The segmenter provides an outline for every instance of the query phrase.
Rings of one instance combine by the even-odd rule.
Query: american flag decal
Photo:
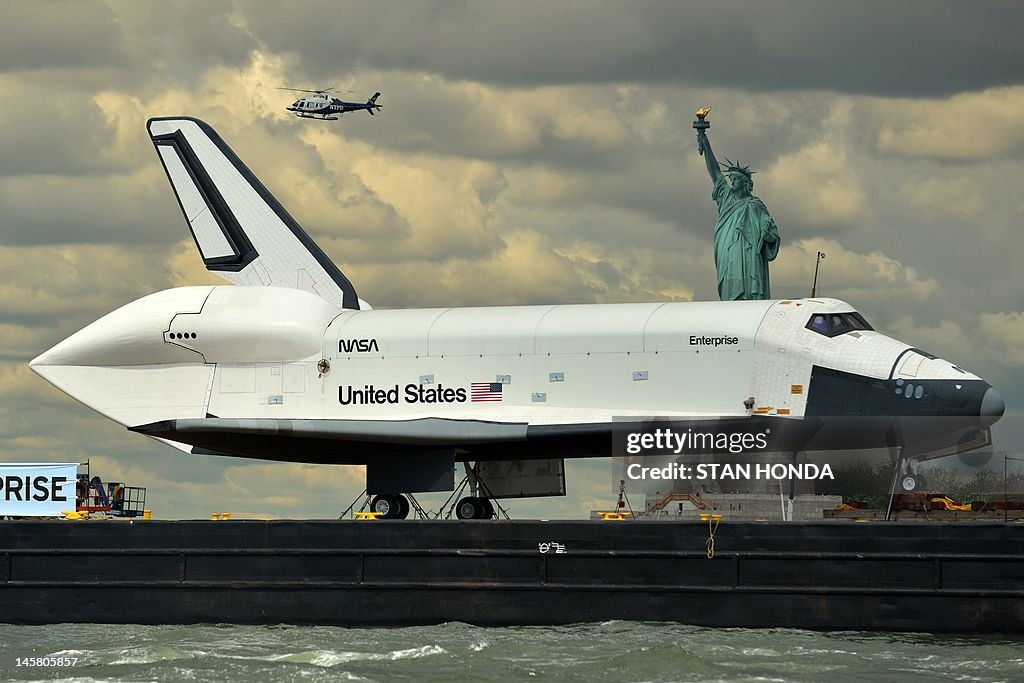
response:
[[[503,397],[502,390],[503,384],[495,382],[471,382],[471,402],[501,402]]]

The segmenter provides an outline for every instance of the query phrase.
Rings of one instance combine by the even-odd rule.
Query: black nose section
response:
[[[980,416],[983,422],[988,425],[992,424],[1004,415],[1005,407],[1005,403],[1003,399],[995,389],[990,387],[985,392],[982,399],[980,409]]]

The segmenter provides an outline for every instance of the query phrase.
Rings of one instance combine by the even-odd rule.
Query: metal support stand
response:
[[[791,475],[789,483],[789,495],[788,500],[787,521],[794,522],[794,508],[795,486],[795,478]],[[792,464],[795,466],[797,462],[798,452],[793,452],[792,457]]]
[[[783,522],[787,521],[787,516],[786,512],[785,499],[783,489],[783,485],[781,479],[778,482],[779,487],[780,509],[780,515]]]
[[[435,519],[441,519],[443,514],[443,519],[447,520],[451,519],[452,515],[455,511],[455,505],[463,491],[469,485],[468,462],[467,465],[467,473],[455,488],[453,492],[439,508]]]
[[[409,501],[411,507],[415,512],[418,519],[427,520],[431,519],[428,512],[424,509],[412,493],[408,493],[403,495],[405,495]]]
[[[620,511],[624,507],[628,507],[630,516],[631,518],[635,518],[635,514],[628,499],[628,497],[625,492],[625,480],[620,480],[619,485],[618,499],[616,505],[616,512]]]
[[[894,468],[894,476],[892,481],[889,499],[884,520],[890,521],[896,486],[899,479],[902,475],[902,471],[905,460],[903,456],[903,447],[895,447],[896,454]]]
[[[357,502],[363,497],[363,502],[359,510],[360,512],[364,511],[369,504],[370,500],[370,496],[366,494],[368,490],[364,489],[341,514],[338,518],[339,520],[348,518],[348,517],[352,512]]]

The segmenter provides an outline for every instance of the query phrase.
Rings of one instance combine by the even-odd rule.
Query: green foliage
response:
[[[817,481],[816,493],[826,495],[840,495],[846,503],[861,502],[872,508],[884,507],[887,503],[893,480],[893,468],[887,464],[872,465],[860,462],[838,465],[832,468],[834,479]],[[1004,495],[1004,478],[1002,470],[991,467],[974,469],[970,472],[963,472],[953,468],[937,466],[930,466],[919,469],[927,483],[927,491],[946,496],[957,502],[985,501],[993,502],[1002,500]],[[1024,490],[1024,471],[1009,472],[1005,481],[1005,490],[1019,499]]]
[[[1004,478],[1002,469],[978,468],[970,474],[959,472],[951,468],[937,467],[930,467],[923,472],[927,478],[929,489],[943,494],[956,501],[985,501],[990,502],[1004,499]],[[1024,472],[1009,472],[1005,480],[1005,492],[1019,494],[1024,489]]]

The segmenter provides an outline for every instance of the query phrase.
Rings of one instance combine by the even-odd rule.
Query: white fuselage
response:
[[[153,294],[114,311],[33,360],[33,369],[67,393],[126,427],[167,420],[217,418],[400,421],[430,418],[552,425],[608,423],[618,417],[770,415],[797,419],[804,415],[813,367],[822,367],[882,380],[900,376],[913,360],[913,378],[980,380],[942,360],[909,353],[909,345],[868,329],[830,338],[806,328],[811,314],[852,311],[849,305],[834,299],[767,301],[583,305],[346,311],[302,290],[258,287],[180,287]]]

